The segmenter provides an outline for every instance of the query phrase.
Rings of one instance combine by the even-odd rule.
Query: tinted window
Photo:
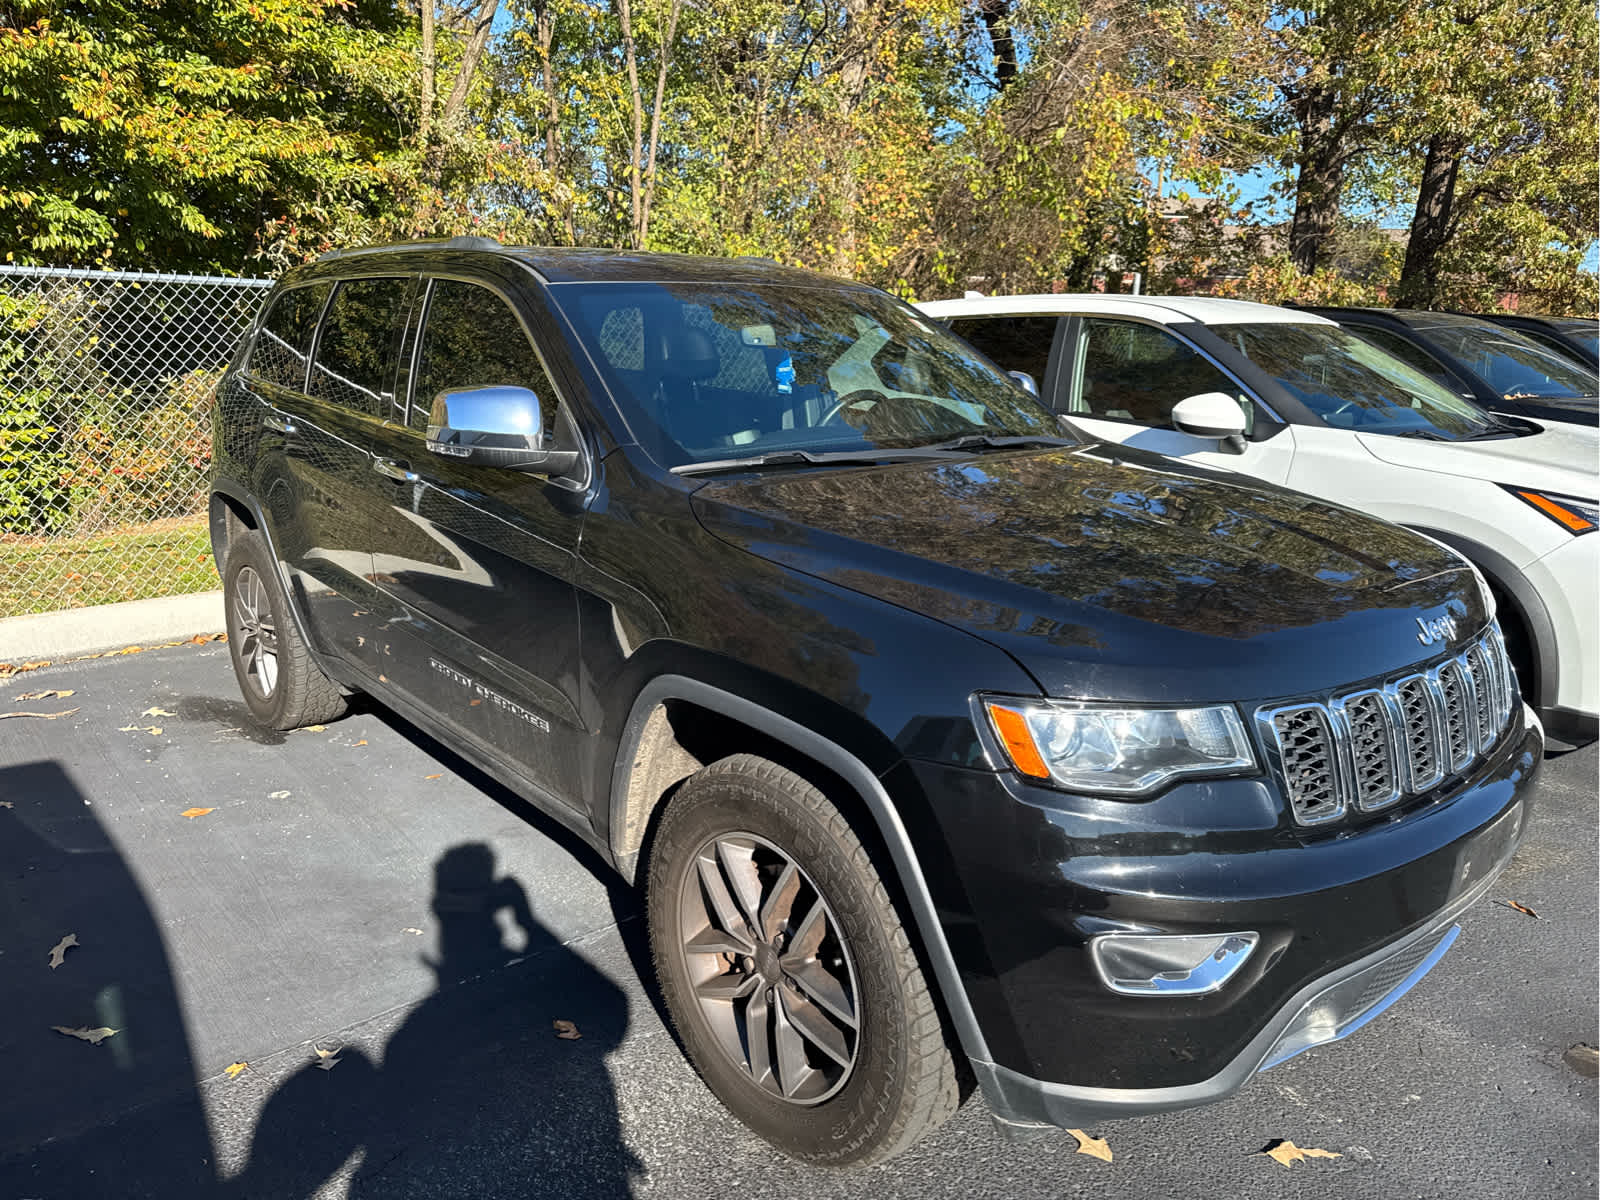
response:
[[[392,390],[398,341],[408,312],[412,280],[397,277],[345,281],[338,286],[323,325],[310,378],[309,394],[378,417],[388,417],[393,403]]]
[[[961,318],[950,322],[953,331],[970,342],[1005,370],[1027,372],[1041,389],[1046,386],[1046,375],[1051,346],[1059,319],[1056,315],[1003,317]]]
[[[274,300],[250,353],[248,371],[261,381],[296,390],[304,388],[308,353],[312,335],[329,289],[327,283],[281,291]]]
[[[1070,411],[1087,415],[1132,421],[1146,426],[1171,428],[1171,411],[1178,402],[1196,394],[1220,391],[1239,398],[1240,388],[1194,348],[1159,327],[1121,320],[1090,317],[1083,319],[1078,345],[1079,371]]]
[[[1520,334],[1486,323],[1463,323],[1455,325],[1431,327],[1426,330],[1427,339],[1488,383],[1491,388],[1508,398],[1520,396],[1592,396],[1597,391],[1595,374],[1524,339]]]
[[[1333,324],[1272,323],[1213,326],[1211,331],[1271,375],[1329,427],[1369,432],[1458,440],[1491,431],[1494,423],[1486,412],[1372,344]]]
[[[1409,366],[1435,380],[1445,386],[1453,388],[1457,386],[1439,363],[1423,350],[1401,335],[1387,329],[1362,325],[1352,325],[1347,327],[1359,336],[1384,350]]]
[[[517,316],[503,299],[485,287],[457,281],[440,280],[433,282],[413,388],[409,425],[420,430],[426,427],[434,396],[444,390],[485,386],[508,385],[530,388],[539,397],[548,433],[557,400],[541,364]]]
[[[631,429],[653,457],[669,466],[798,450],[823,452],[913,448],[967,434],[1064,436],[1057,419],[942,327],[894,299],[869,289],[737,285],[596,283],[559,285],[551,290],[586,344],[598,349],[597,362]]]

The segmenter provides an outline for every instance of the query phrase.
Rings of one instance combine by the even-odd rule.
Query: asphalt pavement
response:
[[[1115,1159],[1088,1158],[1065,1132],[1018,1144],[1001,1140],[975,1095],[948,1124],[898,1160],[875,1168],[826,1172],[793,1163],[751,1135],[700,1084],[664,1023],[651,984],[638,900],[589,849],[404,721],[370,705],[322,729],[270,735],[249,724],[222,644],[161,649],[48,666],[0,680],[0,710],[70,714],[0,719],[0,1163],[0,1197],[701,1197],[1183,1197],[1566,1198],[1596,1194],[1597,1081],[1568,1065],[1566,1050],[1597,1038],[1596,749],[1590,747],[1545,762],[1527,841],[1493,892],[1463,919],[1464,934],[1434,972],[1388,1013],[1343,1043],[1317,1049],[1255,1078],[1239,1096],[1209,1108],[1098,1126]],[[1257,1152],[1279,1138],[1337,1154],[1284,1167]],[[554,1021],[571,1021],[580,1037],[560,1038]]]

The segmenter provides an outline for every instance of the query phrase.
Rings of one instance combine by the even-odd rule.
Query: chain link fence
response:
[[[265,296],[269,280],[0,266],[0,617],[202,590],[218,586],[209,555],[206,520],[210,458],[210,412],[216,383]]]

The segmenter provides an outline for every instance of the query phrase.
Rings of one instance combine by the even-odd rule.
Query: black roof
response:
[[[1456,313],[1388,308],[1373,306],[1325,306],[1307,305],[1304,310],[1337,319],[1341,316],[1363,316],[1384,318],[1399,324],[1418,329],[1437,328],[1451,326],[1480,326],[1493,323],[1484,318]]]
[[[296,279],[342,274],[351,262],[370,258],[387,259],[396,267],[407,258],[431,256],[458,261],[464,256],[490,255],[516,260],[531,268],[548,283],[555,285],[580,282],[677,282],[715,284],[784,284],[815,287],[866,286],[843,278],[800,268],[783,266],[770,259],[751,257],[726,258],[598,248],[509,246],[487,237],[457,237],[386,244],[328,251],[311,264],[291,272]]]

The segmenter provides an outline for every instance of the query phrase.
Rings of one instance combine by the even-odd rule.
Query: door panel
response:
[[[1071,341],[1071,361],[1061,375],[1055,406],[1085,432],[1108,441],[1282,483],[1288,480],[1295,450],[1294,428],[1285,426],[1260,440],[1247,437],[1242,455],[1219,449],[1217,441],[1180,432],[1171,425],[1171,410],[1180,400],[1203,392],[1222,391],[1238,399],[1253,424],[1254,400],[1240,385],[1187,342],[1159,326],[1114,318],[1084,317]]]
[[[576,708],[579,662],[574,578],[577,546],[587,493],[533,474],[466,463],[427,452],[424,439],[430,396],[448,388],[510,384],[532,388],[539,396],[552,432],[565,422],[546,372],[513,310],[494,290],[455,280],[434,281],[417,347],[406,423],[386,422],[373,435],[372,448],[390,474],[372,473],[372,486],[383,499],[383,531],[374,545],[374,578],[398,619],[388,622],[381,668],[392,683],[454,727],[512,763],[526,778],[567,803],[579,794],[575,753],[583,733]]]

